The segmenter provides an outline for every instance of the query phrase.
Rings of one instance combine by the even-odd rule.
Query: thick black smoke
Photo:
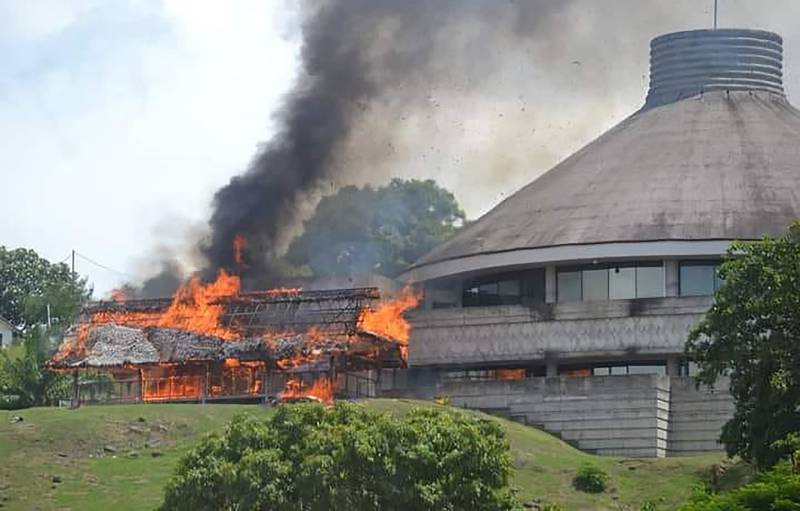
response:
[[[235,236],[243,234],[248,240],[246,277],[258,280],[269,279],[271,258],[275,256],[277,243],[288,229],[295,229],[298,206],[308,194],[324,183],[339,182],[350,170],[336,164],[337,151],[350,139],[354,127],[368,110],[385,101],[402,105],[405,100],[409,112],[419,107],[420,89],[451,80],[450,87],[469,86],[484,79],[503,58],[495,52],[506,47],[509,40],[523,40],[536,34],[540,27],[548,27],[547,32],[555,30],[560,21],[553,16],[568,8],[570,1],[532,0],[516,2],[477,0],[334,0],[304,4],[302,71],[300,78],[277,115],[280,127],[278,134],[263,147],[246,173],[235,177],[215,194],[210,222],[211,235],[203,250],[208,260],[207,274],[214,274],[218,268],[236,269],[232,247]],[[458,70],[451,78],[447,72]]]

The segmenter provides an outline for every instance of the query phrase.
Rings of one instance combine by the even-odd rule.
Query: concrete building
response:
[[[717,392],[696,389],[688,377],[693,367],[682,355],[686,335],[710,305],[714,291],[722,284],[716,270],[730,242],[780,234],[800,216],[800,112],[788,103],[782,84],[782,38],[765,31],[725,29],[671,33],[652,40],[650,88],[643,108],[522,189],[410,267],[403,278],[424,285],[425,305],[411,316],[414,327],[408,355],[412,371],[387,377],[383,388],[394,393],[446,393],[456,404],[493,410],[556,432],[586,450],[615,455],[658,456],[718,450],[719,428],[731,414],[732,404],[723,384]]]

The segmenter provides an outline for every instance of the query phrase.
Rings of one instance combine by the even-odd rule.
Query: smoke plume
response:
[[[561,25],[554,17],[568,9],[571,2],[530,1],[517,4],[474,0],[405,0],[401,2],[386,0],[336,0],[304,5],[302,74],[277,115],[282,129],[264,146],[245,173],[235,177],[215,194],[210,222],[211,234],[204,250],[211,273],[218,268],[235,268],[232,246],[235,236],[242,235],[249,239],[248,275],[262,279],[270,274],[269,264],[286,232],[295,228],[299,209],[305,200],[324,184],[343,182],[354,169],[337,164],[338,159],[353,141],[352,136],[358,124],[367,118],[371,110],[391,106],[395,111],[384,119],[391,123],[398,119],[397,111],[405,109],[408,115],[429,105],[431,85],[440,87],[454,69],[459,71],[453,79],[468,88],[482,82],[497,64],[495,49],[516,39],[523,40],[548,24]],[[375,142],[364,140],[365,149]]]
[[[582,0],[435,0],[311,0],[302,2],[301,75],[276,115],[280,131],[260,149],[246,172],[234,178],[214,195],[209,236],[201,248],[207,260],[205,273],[208,277],[221,268],[236,269],[232,247],[236,235],[247,237],[245,277],[263,286],[274,272],[271,262],[294,234],[320,194],[346,184],[384,181],[391,176],[434,178],[457,193],[468,212],[483,213],[507,193],[523,185],[627,115],[640,105],[646,91],[649,39],[664,32],[708,27],[710,7],[688,0],[659,4],[628,0],[601,2]],[[759,8],[731,1],[727,13],[729,21],[752,20]]]

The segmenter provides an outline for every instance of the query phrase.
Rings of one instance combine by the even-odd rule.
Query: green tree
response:
[[[30,329],[26,334],[21,347],[21,352],[15,356],[10,355],[7,350],[0,350],[0,409],[12,409],[51,405],[57,403],[59,399],[65,399],[69,397],[70,389],[69,376],[49,371],[46,366],[50,350],[48,350],[50,333],[43,328]]]
[[[64,326],[69,325],[77,315],[83,302],[89,298],[91,291],[87,287],[86,279],[74,276],[66,264],[54,264],[41,257],[33,250],[20,248],[9,250],[0,245],[0,315],[23,329],[46,322],[48,303],[49,305],[52,324]]]
[[[729,455],[738,455],[763,467],[770,466],[789,453],[775,442],[800,429],[800,224],[794,224],[785,235],[777,239],[767,238],[757,242],[737,242],[732,245],[727,261],[721,267],[721,277],[727,282],[716,294],[714,303],[701,322],[691,333],[686,347],[687,355],[698,363],[700,369],[698,379],[699,384],[713,385],[720,376],[728,375],[735,404],[734,416],[723,428],[721,438]]]
[[[514,509],[516,505],[508,486],[511,463],[508,444],[498,424],[462,413],[431,410],[415,410],[401,418],[369,411],[356,404],[338,403],[329,409],[317,404],[284,405],[265,422],[246,415],[235,418],[222,436],[209,437],[180,460],[175,474],[168,484],[162,510],[222,510],[245,509],[284,510],[460,510],[464,509],[499,510]]]
[[[388,185],[376,188],[348,186],[321,200],[314,215],[306,222],[304,232],[291,243],[287,256],[288,261],[295,266],[309,266],[316,275],[355,272],[374,272],[390,276],[394,276],[438,244],[450,238],[464,222],[465,216],[452,193],[440,187],[432,180],[407,180],[393,179]]]

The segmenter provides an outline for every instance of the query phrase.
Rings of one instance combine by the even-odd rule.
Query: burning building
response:
[[[122,298],[89,304],[50,364],[53,369],[61,371],[99,370],[106,378],[88,385],[78,400],[203,401],[229,399],[255,399],[312,397],[324,401],[330,401],[338,391],[346,395],[358,395],[365,383],[377,375],[382,367],[400,367],[405,365],[408,326],[402,312],[416,304],[417,297],[408,291],[395,300],[382,302],[379,288],[316,290],[284,288],[255,292],[240,292],[239,278],[222,271],[214,282],[206,284],[195,278],[169,299],[129,300]]]
[[[688,31],[663,35],[652,40],[650,88],[643,108],[510,197],[410,267],[403,277],[425,286],[425,306],[413,314],[408,363],[416,372],[398,376],[396,385],[408,392],[448,393],[453,403],[493,410],[548,429],[586,449],[603,454],[657,456],[718,450],[719,429],[733,411],[728,392],[696,391],[688,376],[694,369],[682,353],[688,331],[709,307],[715,290],[722,285],[716,270],[732,240],[753,240],[781,233],[800,216],[800,112],[788,102],[783,89],[782,38],[775,33],[753,30],[724,29]]]

